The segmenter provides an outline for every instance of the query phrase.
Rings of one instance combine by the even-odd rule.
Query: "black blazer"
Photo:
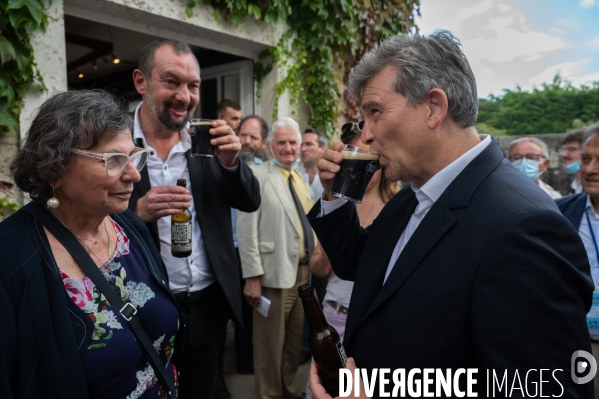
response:
[[[584,211],[587,199],[587,193],[583,192],[581,193],[575,194],[556,199],[555,201],[558,207],[562,213],[572,224],[577,231],[579,229]]]
[[[228,171],[221,166],[217,158],[191,157],[188,150],[186,154],[191,183],[191,191],[206,250],[208,260],[227,298],[234,316],[241,322],[241,291],[239,275],[239,267],[233,242],[231,215],[231,207],[244,212],[252,212],[258,209],[261,201],[259,184],[249,167],[243,162],[239,161],[237,170],[233,172]],[[134,210],[138,200],[151,189],[148,171],[145,167],[141,172],[141,181],[135,184],[129,204],[129,209]],[[156,246],[160,250],[157,222],[147,224]]]
[[[94,326],[92,320],[68,297],[42,226],[30,213],[20,210],[0,224],[0,398],[13,398],[84,399],[89,398],[82,361],[91,342]],[[168,287],[168,278],[159,254],[153,246],[148,230],[137,216],[128,210],[124,213],[110,215],[125,231],[128,237],[136,243],[142,251],[154,280],[175,300]],[[183,342],[183,329],[181,326],[176,338],[175,357]]]
[[[570,376],[570,359],[575,350],[591,351],[585,316],[590,308],[593,288],[586,252],[577,232],[561,214],[552,199],[508,163],[494,141],[458,175],[431,208],[406,245],[384,285],[383,278],[394,247],[418,204],[414,193],[409,186],[393,197],[368,229],[360,228],[354,205],[350,203],[323,217],[315,218],[320,210],[320,201],[309,213],[310,220],[338,276],[355,282],[350,304],[344,343],[349,356],[354,356],[359,368],[452,368],[478,368],[479,396],[485,396],[485,369],[518,371],[523,381],[528,369],[563,369],[556,374],[568,398],[593,398],[593,384],[575,385]],[[543,395],[562,392],[551,375],[545,373]],[[515,374],[509,374],[510,386]]]

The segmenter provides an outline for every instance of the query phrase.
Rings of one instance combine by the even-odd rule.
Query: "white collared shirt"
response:
[[[479,143],[450,164],[438,172],[421,187],[411,182],[411,187],[414,191],[418,201],[418,205],[401,235],[395,247],[389,262],[384,281],[385,283],[402,251],[415,231],[430,209],[450,184],[465,168],[478,155],[491,143],[491,137],[487,135]],[[341,207],[347,200],[326,201],[321,198],[322,206],[321,216]]]
[[[207,287],[217,280],[209,264],[200,227],[198,223],[193,198],[188,209],[192,216],[192,255],[186,258],[173,257],[171,253],[171,216],[164,216],[157,221],[160,244],[160,253],[168,272],[170,289],[175,293],[198,291]],[[141,138],[145,147],[151,151],[146,164],[148,171],[151,186],[161,186],[176,185],[177,179],[187,179],[187,188],[191,193],[191,182],[185,153],[191,146],[191,138],[185,130],[180,133],[181,139],[171,150],[165,162],[158,158],[155,150],[147,144],[139,123],[139,111],[141,104],[139,104],[134,115],[134,130],[133,135],[134,139]]]

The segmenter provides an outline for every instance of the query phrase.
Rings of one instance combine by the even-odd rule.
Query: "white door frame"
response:
[[[239,74],[240,78],[240,105],[244,115],[250,115],[254,114],[254,95],[253,62],[249,59],[207,68],[201,68],[200,73],[201,79],[204,80],[215,78],[217,79],[217,102],[222,101],[222,77]]]

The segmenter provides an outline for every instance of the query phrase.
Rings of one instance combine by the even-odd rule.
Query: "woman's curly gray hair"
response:
[[[71,156],[70,150],[75,148],[92,149],[105,139],[110,139],[125,131],[132,131],[133,121],[126,108],[110,94],[100,90],[78,90],[55,94],[45,101],[36,111],[35,116],[20,151],[12,163],[10,168],[15,182],[22,191],[28,193],[32,200],[43,203],[52,196],[52,189],[49,183],[56,181],[66,166]]]

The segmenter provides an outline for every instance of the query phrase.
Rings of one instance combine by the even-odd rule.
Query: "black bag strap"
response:
[[[106,278],[73,233],[69,230],[53,216],[49,210],[35,203],[30,203],[22,208],[37,218],[67,250],[79,264],[91,280],[110,303],[117,308],[128,323],[146,359],[152,367],[161,385],[168,390],[168,395],[173,399],[178,399],[177,391],[171,377],[148,336],[139,320],[136,316],[137,310],[134,305],[129,302],[125,303],[112,285],[108,282]]]

